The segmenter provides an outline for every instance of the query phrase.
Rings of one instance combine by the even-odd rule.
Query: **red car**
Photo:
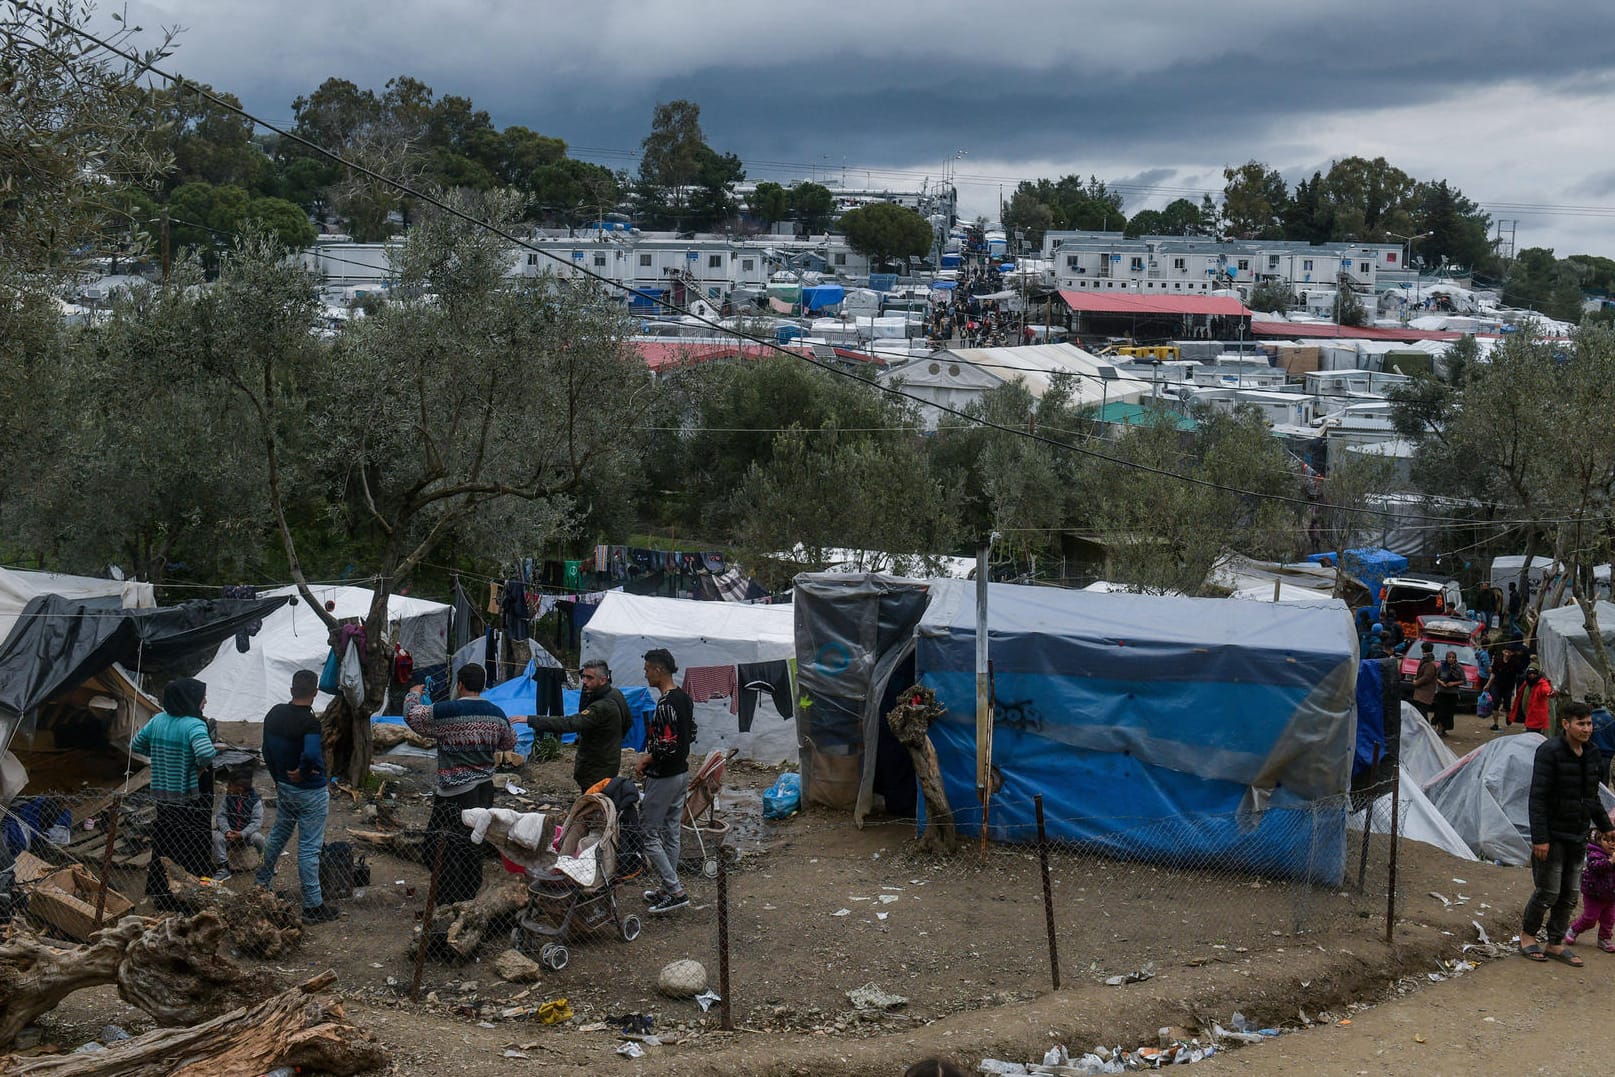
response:
[[[1484,626],[1479,622],[1463,618],[1445,617],[1438,615],[1422,615],[1417,618],[1418,635],[1410,644],[1401,662],[1399,672],[1404,698],[1411,698],[1413,678],[1417,671],[1422,651],[1422,643],[1428,641],[1433,645],[1435,662],[1441,663],[1449,651],[1454,652],[1465,675],[1465,686],[1460,692],[1460,704],[1473,707],[1482,688],[1475,652],[1481,647]]]

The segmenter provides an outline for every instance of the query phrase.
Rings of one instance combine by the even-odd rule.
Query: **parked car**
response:
[[[1427,615],[1463,617],[1466,610],[1458,582],[1448,577],[1410,573],[1402,576],[1388,577],[1383,581],[1379,595],[1382,619],[1396,621],[1401,627],[1404,638],[1415,639],[1418,632],[1418,618]]]
[[[1422,652],[1422,642],[1429,641],[1433,644],[1435,660],[1440,663],[1449,651],[1454,652],[1465,674],[1465,686],[1459,693],[1460,707],[1471,708],[1475,706],[1482,686],[1475,652],[1482,646],[1484,626],[1478,621],[1460,617],[1445,617],[1437,615],[1420,615],[1415,622],[1416,632],[1410,636],[1411,642],[1399,665],[1400,688],[1404,698],[1411,698],[1413,681]]]

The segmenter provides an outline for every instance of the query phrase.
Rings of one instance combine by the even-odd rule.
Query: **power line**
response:
[[[276,134],[304,146],[339,165],[388,186],[473,227],[483,228],[512,244],[543,257],[609,289],[615,289],[678,312],[714,330],[809,364],[834,376],[856,381],[892,396],[906,399],[975,424],[1140,472],[1149,473],[1240,497],[1314,508],[1315,503],[1301,497],[1263,493],[1116,457],[971,415],[960,409],[930,401],[902,390],[870,382],[850,370],[779,346],[776,342],[746,334],[572,262],[404,182],[347,159],[304,136],[264,120],[179,75],[173,74],[46,10],[18,0],[16,7],[30,12],[171,83]],[[1470,523],[1460,518],[1423,517],[1435,521]],[[1366,513],[1390,516],[1399,515],[1365,508]]]

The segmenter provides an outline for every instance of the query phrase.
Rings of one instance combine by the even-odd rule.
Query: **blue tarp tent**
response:
[[[845,299],[845,289],[839,285],[813,285],[803,287],[801,291],[803,311],[808,312],[826,309],[840,304]]]
[[[1033,796],[1043,794],[1050,836],[1115,856],[1168,863],[1242,865],[1250,870],[1335,884],[1344,870],[1346,795],[1353,762],[1357,658],[1351,623],[1342,603],[1258,603],[1084,592],[994,584],[989,595],[990,653],[995,673],[994,765],[1003,781],[992,800],[989,829],[997,840],[1030,840],[1035,833]],[[932,581],[932,601],[916,633],[916,669],[949,713],[931,727],[946,792],[962,830],[979,832],[980,814],[975,798],[974,661],[975,631],[974,583]]]
[[[958,253],[950,254],[946,253],[942,255],[940,262],[941,268],[948,269],[959,268],[961,264],[961,257]]]
[[[1406,557],[1384,548],[1355,548],[1344,551],[1344,568],[1347,573],[1360,581],[1368,588],[1372,601],[1377,605],[1381,583],[1385,578],[1398,575],[1407,570],[1409,562]],[[1313,563],[1334,562],[1336,554],[1330,551],[1308,555],[1305,560]]]
[[[535,710],[537,686],[533,676],[534,665],[530,660],[525,672],[486,690],[482,698],[496,704],[508,715],[530,715]],[[643,752],[648,720],[655,708],[655,699],[647,688],[640,686],[624,686],[619,688],[629,706],[632,723],[621,744],[625,748]],[[530,753],[534,737],[531,728],[525,723],[517,723],[513,725],[517,736],[516,752],[525,755]],[[567,713],[576,713],[580,703],[580,690],[563,688],[562,701]],[[403,724],[402,716],[377,716],[373,721]],[[576,733],[560,737],[565,744],[576,741]]]
[[[1353,768],[1353,777],[1366,773],[1373,767],[1377,757],[1383,757],[1388,743],[1385,731],[1385,688],[1381,660],[1363,660],[1359,662],[1356,690],[1357,721]]]

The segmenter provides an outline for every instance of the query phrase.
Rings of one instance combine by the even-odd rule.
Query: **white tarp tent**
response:
[[[610,666],[616,686],[644,685],[643,654],[654,648],[668,648],[679,667],[674,680],[683,685],[687,670],[789,660],[795,657],[794,615],[792,606],[685,600],[608,592],[582,632],[581,660],[604,659]],[[742,733],[728,698],[695,703],[696,751],[704,752],[719,748],[738,748],[742,758],[772,763],[797,757],[795,722],[781,717],[768,696],[760,700],[750,732]]]
[[[1607,694],[1594,657],[1591,637],[1585,625],[1585,617],[1579,605],[1568,605],[1556,609],[1543,611],[1538,622],[1536,633],[1538,655],[1543,672],[1554,686],[1574,699],[1584,699],[1593,696],[1604,698]],[[1615,604],[1600,600],[1595,605],[1597,621],[1607,655],[1615,661]]]
[[[1421,786],[1458,761],[1457,757],[1411,704],[1405,701],[1401,705],[1399,824],[1398,832],[1401,836],[1437,847],[1459,859],[1473,861],[1478,859],[1465,840],[1424,794]],[[1391,797],[1386,793],[1373,803],[1373,834],[1389,834]],[[1348,824],[1354,830],[1362,830],[1363,812],[1351,814]]]
[[[234,639],[223,642],[211,663],[196,676],[208,685],[207,715],[219,721],[261,722],[269,708],[288,699],[292,674],[300,669],[322,670],[329,650],[328,632],[322,620],[298,598],[296,603],[283,606],[265,619],[259,633],[251,638],[246,654],[239,651]],[[389,644],[395,640],[410,652],[418,671],[447,662],[447,639],[452,610],[447,604],[392,594],[389,599]],[[345,586],[314,586],[311,590],[320,603],[334,603],[333,614],[340,620],[367,616],[374,595],[370,589]],[[293,586],[266,593],[270,596],[299,593]],[[332,698],[322,693],[314,705],[320,711]]]
[[[25,606],[32,599],[40,595],[54,594],[70,600],[85,599],[116,599],[120,608],[152,608],[156,606],[153,584],[128,580],[122,581],[45,572],[0,568],[0,642],[8,636]]]
[[[1535,751],[1545,740],[1540,734],[1529,732],[1497,738],[1470,752],[1426,784],[1423,791],[1469,847],[1482,858],[1520,867],[1529,862],[1529,792]]]

